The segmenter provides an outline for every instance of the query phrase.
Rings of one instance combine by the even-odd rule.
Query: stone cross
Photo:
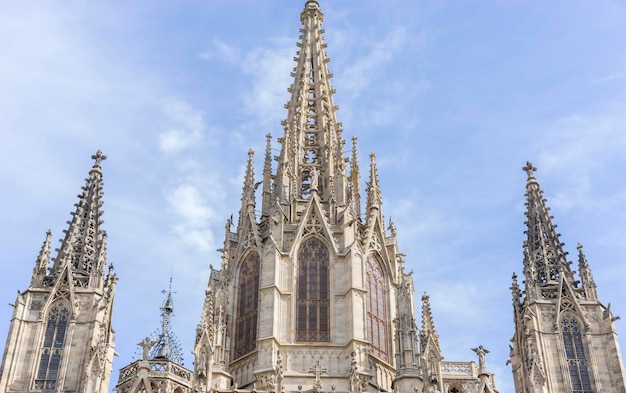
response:
[[[315,375],[315,381],[313,385],[315,389],[316,388],[321,389],[321,383],[320,379],[321,375],[327,373],[327,368],[325,368],[321,367],[319,359],[316,363],[315,366],[310,368],[309,372]],[[316,391],[320,391],[318,390],[316,389]]]

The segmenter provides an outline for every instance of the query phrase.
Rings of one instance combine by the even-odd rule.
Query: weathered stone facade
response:
[[[580,393],[603,392],[626,392],[623,363],[610,308],[599,301],[594,280],[582,247],[578,244],[578,280],[574,278],[575,271],[571,270],[567,255],[560,240],[542,192],[534,175],[535,168],[530,162],[523,168],[527,173],[526,195],[527,239],[524,244],[524,291],[522,292],[514,274],[512,288],[515,328],[511,350],[511,363],[517,392],[524,393],[573,392]]]
[[[107,271],[106,246],[106,233],[101,229],[102,201],[102,178],[101,163],[106,157],[99,151],[93,158],[96,162],[90,172],[62,244],[55,259],[50,258],[50,232],[48,232],[35,266],[29,288],[17,296],[0,372],[0,392],[7,393],[53,391],[106,393],[109,386],[114,350],[111,316],[117,278],[110,264]]]

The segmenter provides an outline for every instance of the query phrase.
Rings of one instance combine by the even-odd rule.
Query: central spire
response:
[[[290,101],[285,105],[288,111],[287,118],[283,121],[284,137],[279,140],[282,144],[277,175],[278,197],[283,201],[290,201],[294,199],[308,199],[314,191],[322,200],[343,203],[345,198],[343,189],[338,188],[343,185],[343,178],[345,170],[343,151],[344,142],[341,136],[341,123],[337,122],[335,112],[338,108],[333,103],[332,96],[335,91],[331,86],[329,81],[332,76],[327,67],[329,60],[325,52],[326,45],[323,40],[324,30],[320,28],[324,18],[317,1],[307,1],[301,16],[302,27],[297,55],[294,59],[297,63],[292,73],[294,81],[288,90],[291,94]]]

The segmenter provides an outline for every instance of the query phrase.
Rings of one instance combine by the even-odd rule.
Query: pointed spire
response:
[[[263,174],[262,206],[262,217],[268,217],[271,204],[272,197],[271,192],[272,171],[271,164],[272,159],[271,154],[271,134],[268,133],[266,136],[266,147]]]
[[[593,276],[586,257],[583,252],[583,247],[580,243],[577,245],[578,255],[578,270],[581,282],[582,287],[588,300],[597,300],[597,296],[596,285],[594,281]]]
[[[352,136],[352,155],[350,163],[350,184],[351,186],[350,195],[355,211],[356,216],[360,219],[361,213],[360,185],[360,173],[358,161],[357,136]]]
[[[50,241],[52,233],[50,229],[46,233],[46,237],[44,241],[35,264],[31,281],[31,287],[38,287],[42,285],[43,279],[47,272],[48,268],[50,264]]]
[[[243,187],[242,196],[242,206],[240,212],[238,228],[242,225],[242,218],[247,215],[248,212],[254,212],[255,204],[255,188],[256,188],[254,180],[254,163],[253,159],[254,155],[254,150],[250,149],[248,153],[248,158]]]
[[[422,330],[420,335],[423,345],[428,337],[432,337],[433,341],[437,344],[437,347],[439,347],[439,336],[434,324],[431,308],[429,301],[429,297],[425,291],[422,297]]]
[[[101,164],[106,158],[99,149],[96,154],[91,157],[95,162],[84,185],[75,210],[72,214],[72,220],[68,221],[69,227],[64,231],[65,235],[57,254],[54,265],[51,271],[51,275],[58,274],[63,267],[68,266],[73,275],[76,282],[81,286],[93,286],[100,287],[103,282],[102,273],[106,265],[106,257],[101,255],[105,236],[101,226],[103,222],[100,218],[103,213],[102,206],[103,185]]]
[[[170,276],[169,289],[166,291],[162,291],[163,294],[167,293],[166,299],[160,309],[161,311],[161,328],[156,338],[156,342],[150,351],[150,360],[166,360],[177,364],[182,365],[182,354],[178,340],[171,330],[171,319],[174,312],[174,308],[172,296],[172,276]]]
[[[378,176],[376,164],[376,157],[375,153],[370,153],[370,179],[367,185],[367,210],[377,209],[380,210],[382,204],[382,200],[381,193]]]
[[[337,108],[331,98],[335,91],[330,84],[331,75],[327,66],[329,59],[326,55],[322,29],[323,15],[317,1],[307,1],[305,8],[301,14],[302,28],[297,55],[294,59],[297,63],[292,73],[294,80],[288,91],[292,94],[286,106],[288,111],[287,117],[282,123],[285,129],[284,138],[280,139],[282,146],[278,165],[276,182],[281,198],[301,200],[308,198],[313,190],[312,181],[316,183],[317,193],[322,200],[332,201],[338,198],[344,203],[345,190],[334,190],[335,181],[346,174],[343,153],[344,142],[341,136],[341,123],[337,122],[335,114]]]
[[[524,270],[527,292],[530,286],[539,286],[543,287],[541,296],[545,296],[552,286],[556,285],[562,276],[575,286],[573,279],[573,273],[570,268],[570,264],[566,259],[567,254],[563,250],[556,227],[552,222],[553,217],[549,213],[550,208],[546,206],[542,191],[534,175],[536,168],[528,161],[522,169],[527,173],[526,196],[527,200],[525,204],[527,210],[525,214],[528,219],[525,223],[527,227],[526,234]]]

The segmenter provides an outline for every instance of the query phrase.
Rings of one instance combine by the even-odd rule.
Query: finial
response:
[[[106,159],[107,157],[108,156],[104,155],[101,149],[99,149],[96,154],[91,156],[92,159],[96,161],[95,162],[93,168],[96,169],[100,169],[102,161]]]
[[[533,166],[533,164],[529,161],[527,161],[526,166],[525,165],[522,169],[527,172],[528,180],[534,180],[534,173],[537,169],[537,168]]]

